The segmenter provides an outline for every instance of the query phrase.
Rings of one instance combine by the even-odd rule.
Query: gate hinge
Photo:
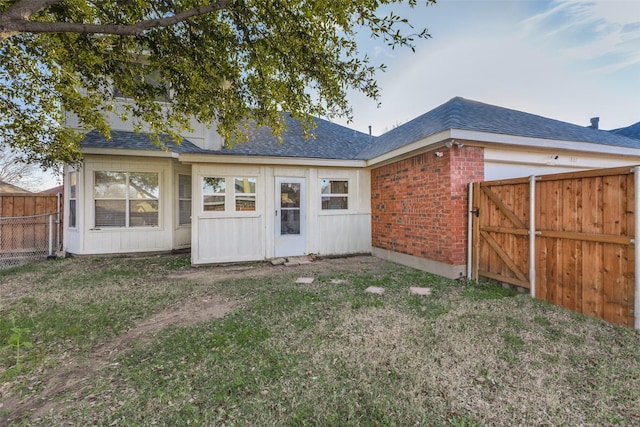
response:
[[[473,214],[477,217],[479,217],[479,212],[480,212],[479,208],[478,208],[468,211]]]

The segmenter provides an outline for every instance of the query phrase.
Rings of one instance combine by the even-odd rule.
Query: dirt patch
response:
[[[2,408],[8,410],[9,414],[0,418],[0,424],[20,420],[23,415],[29,413],[32,420],[41,418],[64,407],[66,403],[55,399],[62,395],[76,395],[80,392],[82,384],[91,380],[95,373],[114,364],[115,359],[120,352],[128,349],[131,343],[135,341],[142,344],[149,343],[159,331],[168,326],[184,326],[199,323],[215,318],[221,318],[236,306],[236,302],[214,295],[197,297],[183,302],[180,306],[165,310],[137,324],[124,334],[95,346],[87,356],[69,356],[65,359],[60,361],[53,374],[47,377],[38,384],[38,388],[43,388],[39,392],[22,399],[17,396],[2,396]]]

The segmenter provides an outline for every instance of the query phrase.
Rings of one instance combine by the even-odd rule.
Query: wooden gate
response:
[[[536,297],[567,308],[619,324],[639,327],[634,316],[635,282],[634,241],[635,229],[634,214],[635,190],[633,169],[626,167],[613,169],[560,174],[518,179],[474,183],[472,191],[473,230],[472,235],[472,278],[484,277],[526,288]]]

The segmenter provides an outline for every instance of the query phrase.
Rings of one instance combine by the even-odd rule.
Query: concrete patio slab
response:
[[[381,295],[383,295],[385,291],[385,289],[381,287],[369,286],[371,287],[366,288],[365,291],[366,292]]]

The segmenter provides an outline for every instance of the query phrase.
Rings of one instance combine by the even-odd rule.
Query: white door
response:
[[[305,201],[306,197],[305,188],[305,178],[276,177],[275,226],[275,256],[279,257],[304,255],[306,252],[306,210]]]

